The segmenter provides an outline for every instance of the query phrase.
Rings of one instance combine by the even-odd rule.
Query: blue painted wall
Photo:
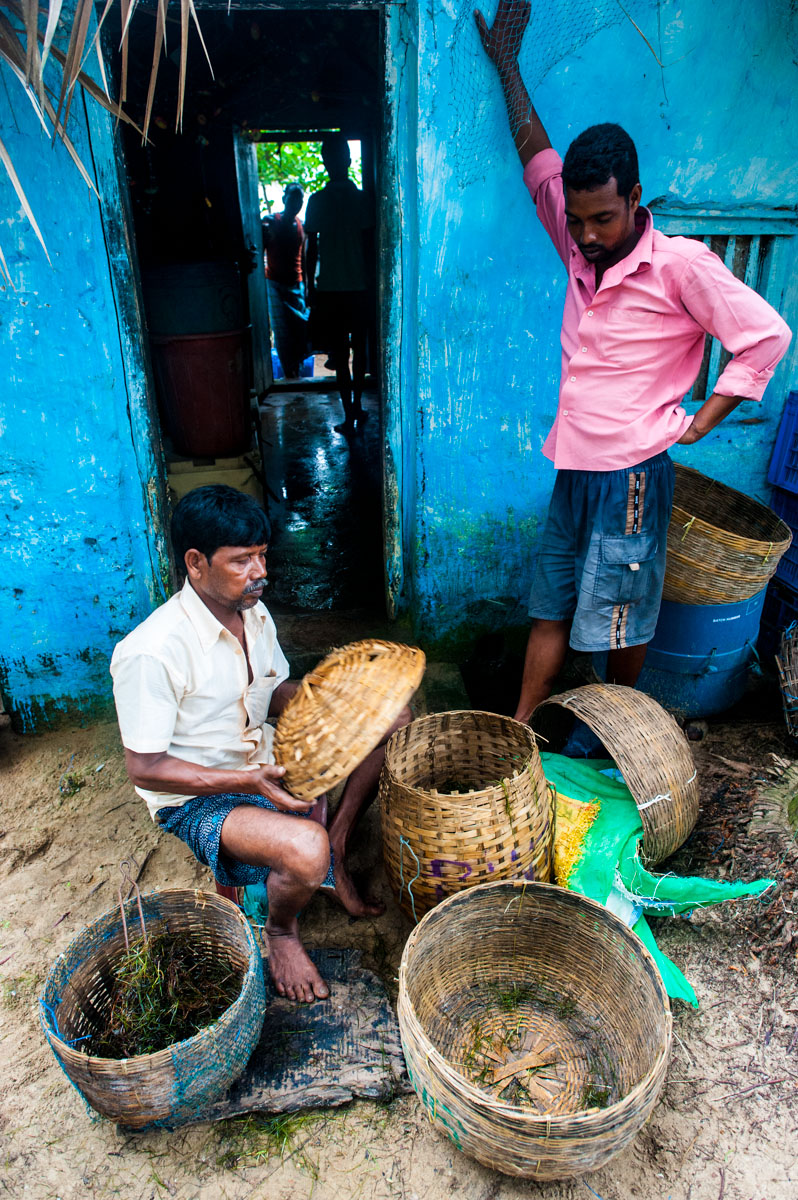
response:
[[[384,245],[391,349],[388,357],[385,425],[387,586],[392,605],[411,611],[419,636],[440,646],[463,644],[485,629],[522,626],[536,543],[552,488],[553,468],[539,452],[556,410],[563,278],[560,262],[537,224],[509,135],[498,84],[477,46],[464,58],[455,39],[460,2],[387,5],[387,128],[384,215],[395,224]],[[112,124],[98,109],[76,105],[72,135],[96,175],[101,202],[83,186],[61,146],[52,152],[15,80],[0,90],[0,130],[28,187],[54,263],[49,267],[4,175],[0,182],[0,238],[17,288],[0,290],[0,349],[7,379],[0,406],[0,687],[22,726],[29,729],[61,714],[88,713],[109,699],[107,665],[113,643],[161,599],[168,573],[163,536],[163,478],[140,322]],[[585,124],[609,119],[622,121],[638,142],[646,198],[663,196],[703,208],[782,208],[798,204],[798,105],[793,58],[798,58],[798,21],[789,4],[751,4],[744,0],[636,1],[640,25],[666,66],[663,71],[626,18],[588,38],[587,0],[549,0],[539,18],[550,30],[577,16],[582,44],[552,68],[534,95],[555,144],[563,149]],[[768,390],[760,424],[742,424],[751,414],[743,409],[698,446],[678,451],[679,458],[766,499],[766,469],[785,394],[797,381],[795,347]],[[776,301],[788,321],[798,325],[795,240],[784,239]]]
[[[509,135],[498,81],[476,45],[465,59],[457,23],[462,5],[434,2],[418,13],[418,168],[417,319],[418,368],[413,435],[415,489],[405,521],[405,579],[418,633],[432,642],[459,643],[480,630],[523,623],[536,540],[545,518],[554,470],[539,451],[556,411],[559,372],[559,327],[565,285],[562,266],[536,219]],[[638,22],[666,68],[661,70],[637,30],[625,19],[597,34],[553,67],[533,96],[554,145],[564,153],[570,140],[588,124],[613,119],[625,125],[638,144],[645,199],[666,195],[692,205],[721,208],[744,205],[795,206],[798,201],[798,97],[795,65],[798,19],[787,4],[666,0],[636,7]],[[679,448],[675,456],[756,496],[767,498],[766,469],[786,392],[796,381],[794,346],[766,393],[762,425],[743,425],[754,406],[746,405],[697,447]],[[794,328],[798,323],[798,295],[792,282],[797,259],[794,240],[788,245],[776,303]],[[540,18],[548,31],[564,26],[586,6],[575,0],[549,0]],[[470,79],[461,64],[471,63]]]
[[[110,698],[108,663],[113,644],[159,600],[167,571],[161,527],[163,487],[143,373],[128,332],[128,315],[119,312],[110,274],[110,258],[126,252],[121,226],[102,222],[99,199],[85,186],[61,145],[52,149],[18,83],[6,73],[0,93],[0,131],[25,186],[53,262],[50,267],[3,172],[0,176],[0,240],[16,290],[0,288],[0,342],[4,379],[0,404],[0,681],[5,704],[23,730],[99,710]],[[85,112],[76,100],[70,133],[84,162],[92,166],[92,149],[100,186],[113,209],[121,215],[114,160],[112,124],[97,113],[91,149]]]

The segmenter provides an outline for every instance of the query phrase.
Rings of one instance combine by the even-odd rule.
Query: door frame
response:
[[[410,451],[406,418],[412,421],[413,405],[403,412],[402,395],[415,395],[415,357],[407,330],[414,327],[414,308],[402,302],[411,300],[411,248],[417,232],[414,99],[415,39],[408,28],[409,15],[404,0],[315,0],[313,8],[378,12],[382,76],[382,145],[378,160],[378,263],[383,264],[377,276],[381,331],[380,382],[382,429],[382,513],[385,604],[389,618],[395,618],[403,604],[404,578],[405,477],[412,477],[408,455]],[[100,195],[100,212],[105,229],[123,225],[127,254],[109,255],[111,283],[118,309],[126,314],[127,336],[122,340],[126,372],[139,381],[148,398],[149,423],[146,438],[160,453],[161,474],[149,498],[150,515],[157,530],[168,526],[168,506],[150,360],[126,169],[119,126],[106,110],[97,110],[93,122],[92,148],[112,139],[113,151]],[[195,0],[196,11],[275,11],[308,10],[308,0]]]

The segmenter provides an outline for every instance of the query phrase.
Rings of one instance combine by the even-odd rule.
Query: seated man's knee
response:
[[[308,887],[319,887],[328,873],[330,859],[330,846],[327,831],[318,823],[311,821],[303,822],[302,837],[297,839],[296,851],[289,869]]]

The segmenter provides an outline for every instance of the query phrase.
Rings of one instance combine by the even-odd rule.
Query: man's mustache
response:
[[[260,579],[253,582],[246,586],[243,593],[245,595],[264,588],[267,584],[267,579],[265,576]]]

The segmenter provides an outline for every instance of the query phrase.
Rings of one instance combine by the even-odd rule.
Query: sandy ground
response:
[[[198,1200],[307,1197],[330,1200],[365,1197],[425,1200],[459,1194],[481,1200],[528,1198],[575,1200],[793,1200],[798,1193],[795,1132],[798,1125],[798,985],[796,981],[795,842],[786,829],[757,819],[757,790],[771,751],[791,754],[781,726],[738,722],[714,726],[695,750],[703,792],[698,829],[669,865],[678,872],[747,878],[770,874],[781,881],[765,902],[746,902],[655,926],[658,939],[695,985],[702,1005],[698,1011],[676,1004],[674,1051],[664,1092],[648,1124],[626,1151],[603,1169],[579,1180],[539,1185],[503,1177],[468,1160],[432,1128],[413,1095],[385,1104],[362,1102],[277,1123],[252,1118],[185,1130],[129,1136],[89,1113],[58,1067],[40,1031],[35,1003],[50,963],[80,928],[112,905],[119,859],[132,854],[140,862],[150,853],[142,878],[143,887],[209,885],[209,878],[177,841],[158,833],[126,779],[115,725],[22,738],[0,727],[0,1041],[4,1058],[0,1086],[0,1195],[39,1198],[174,1197]],[[380,866],[378,813],[365,822],[357,854],[390,907],[381,919],[354,923],[320,897],[302,918],[309,945],[357,946],[394,992],[399,956],[410,927],[391,899]]]

